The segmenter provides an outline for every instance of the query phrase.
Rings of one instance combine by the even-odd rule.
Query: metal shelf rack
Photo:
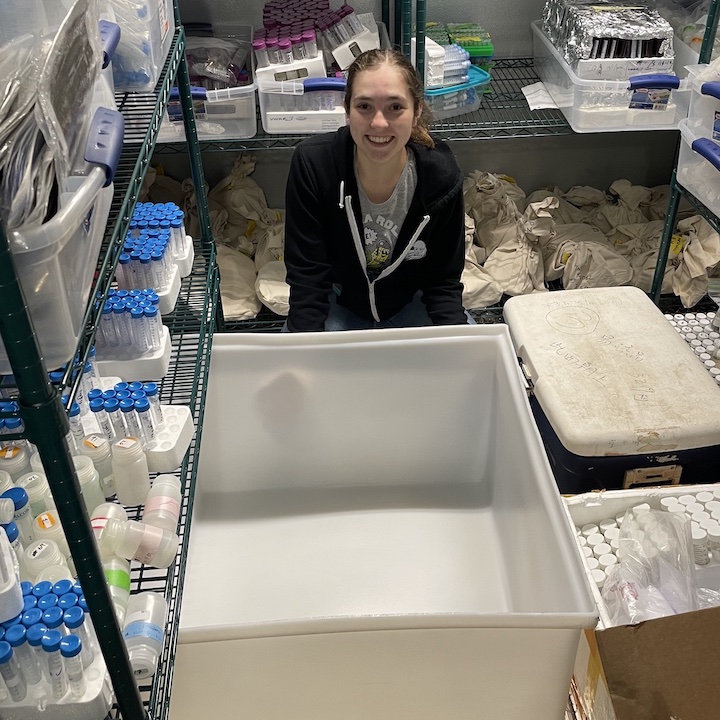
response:
[[[169,612],[160,666],[151,684],[138,688],[130,664],[105,581],[104,574],[65,437],[70,426],[60,398],[63,390],[69,388],[73,397],[79,381],[70,367],[60,385],[50,385],[17,276],[6,235],[0,222],[0,331],[14,374],[14,386],[9,391],[17,400],[25,432],[11,437],[25,437],[37,445],[85,596],[117,700],[111,715],[129,720],[163,720],[167,717],[194,493],[197,452],[200,441],[209,358],[217,306],[219,283],[205,192],[198,192],[198,211],[203,237],[196,242],[194,266],[189,277],[184,280],[174,313],[163,318],[172,338],[171,369],[161,383],[161,402],[189,406],[197,431],[180,469],[184,485],[179,532],[180,550],[169,570],[133,569],[131,591],[155,590],[165,594]],[[193,179],[197,188],[205,186],[191,101],[184,32],[175,6],[176,30],[160,80],[152,94],[116,94],[117,103],[125,118],[124,144],[114,181],[114,195],[96,276],[84,318],[84,329],[76,351],[85,363],[96,331],[98,316],[96,297],[103,301],[110,287],[125,234],[147,170],[173,82],[178,82]],[[137,518],[137,509],[128,515]]]
[[[478,110],[443,121],[437,121],[433,127],[433,132],[443,139],[451,141],[484,140],[503,138],[530,137],[572,134],[572,130],[560,110],[530,110],[520,88],[538,81],[531,58],[495,60],[492,74],[492,81],[489,92],[485,94]],[[282,135],[270,135],[263,132],[259,114],[257,124],[259,131],[254,137],[240,140],[224,140],[200,141],[201,152],[224,152],[286,148],[293,147],[308,136],[304,134]],[[186,153],[187,143],[176,143],[158,143],[155,152],[159,154]]]

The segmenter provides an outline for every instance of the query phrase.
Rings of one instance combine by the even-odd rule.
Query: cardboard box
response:
[[[571,696],[579,720],[710,720],[720,715],[720,684],[717,677],[720,664],[720,607],[656,619],[635,625],[612,626],[597,587],[591,581],[591,588],[596,599],[600,619],[597,629],[584,631],[576,658]],[[564,499],[570,522],[574,525],[608,519],[640,502],[648,502],[653,509],[660,509],[660,497],[711,490],[719,485],[696,485],[679,487],[585,493]],[[703,569],[700,578],[703,584],[720,590],[720,562],[714,561]]]

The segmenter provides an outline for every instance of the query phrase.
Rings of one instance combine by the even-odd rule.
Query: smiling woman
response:
[[[316,331],[468,323],[463,307],[460,277],[464,262],[462,175],[448,146],[429,135],[423,88],[413,67],[401,53],[375,49],[359,56],[349,69],[345,105],[349,125],[332,134],[307,139],[296,148],[291,164],[286,193],[285,261],[291,290],[287,331]]]

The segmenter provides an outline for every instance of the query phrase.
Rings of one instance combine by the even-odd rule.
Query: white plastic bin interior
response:
[[[364,332],[261,335],[219,334],[214,337],[193,527],[184,595],[171,713],[175,720],[198,717],[207,706],[207,683],[213,682],[213,710],[218,716],[243,714],[258,720],[292,717],[296,720],[391,718],[436,719],[440,717],[554,720],[561,717],[581,628],[594,627],[596,612],[527,400],[505,326],[458,326]]]

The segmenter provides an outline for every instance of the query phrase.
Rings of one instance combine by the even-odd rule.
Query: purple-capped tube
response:
[[[306,59],[306,49],[302,38],[302,34],[298,32],[291,35],[290,39],[291,41],[293,59],[296,61],[300,61]]]
[[[268,59],[270,64],[277,64],[281,62],[280,57],[278,45],[278,39],[273,37],[268,37],[265,42]]]
[[[351,37],[348,27],[344,24],[343,20],[338,13],[334,12],[331,15],[331,32],[334,32],[338,40],[338,45],[341,45],[349,41]]]
[[[289,64],[293,62],[292,44],[290,38],[284,37],[278,41],[278,54],[281,64]]]
[[[154,352],[160,350],[162,346],[162,321],[156,306],[144,308],[143,312],[147,323],[146,327],[147,331],[147,335],[148,349]]]
[[[358,17],[353,7],[345,3],[337,12],[343,20],[350,31],[351,36],[360,35],[365,29]]]
[[[318,52],[316,34],[314,29],[307,29],[302,32],[302,37],[305,48],[306,57],[310,59],[317,57]]]
[[[252,47],[256,63],[256,69],[264,68],[270,65],[265,40],[264,38],[257,38],[252,41]]]

